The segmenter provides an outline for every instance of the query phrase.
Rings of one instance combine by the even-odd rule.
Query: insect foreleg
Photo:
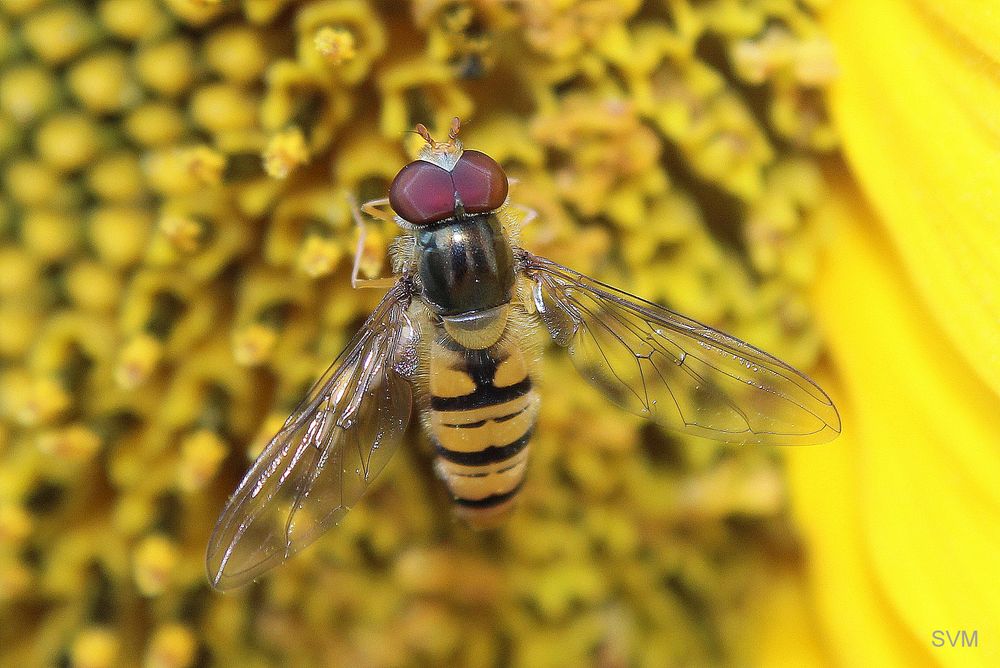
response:
[[[524,217],[519,223],[522,228],[530,224],[537,219],[539,213],[535,209],[519,204],[513,204],[512,207],[517,209],[523,213]]]
[[[397,277],[390,277],[371,279],[359,279],[360,266],[367,234],[367,227],[355,200],[351,195],[349,199],[353,218],[359,230],[358,238],[351,275],[351,284],[353,289],[372,288],[390,288],[398,281]],[[381,203],[388,203],[387,198],[370,201],[363,205],[365,212],[379,218],[391,220],[392,216],[386,217],[386,213],[374,207]]]
[[[361,205],[361,211],[375,218],[388,222],[395,222],[395,218],[394,214],[381,208],[389,204],[389,198],[381,198],[366,202]]]

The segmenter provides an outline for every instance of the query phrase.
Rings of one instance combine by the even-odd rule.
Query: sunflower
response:
[[[283,0],[7,0],[0,13],[0,664],[89,666],[300,665],[910,665],[991,661],[1000,601],[989,575],[996,546],[1000,371],[995,146],[999,28],[994,12],[963,1],[945,11],[925,2],[667,0],[465,1]],[[373,490],[331,534],[266,578],[230,596],[212,592],[204,574],[204,550],[217,512],[250,462],[379,297],[348,287],[356,237],[348,202],[379,197],[421,140],[408,132],[419,121],[437,133],[462,116],[465,143],[494,156],[515,179],[513,198],[538,211],[540,220],[525,230],[523,245],[725,329],[815,373],[843,410],[845,433],[830,445],[781,451],[710,444],[659,431],[621,414],[584,386],[556,349],[544,356],[536,450],[521,506],[507,526],[478,534],[454,521],[419,434],[397,455]],[[381,276],[394,229],[374,226],[363,242],[361,272]],[[977,638],[977,648],[936,644],[945,637]]]
[[[945,9],[923,2],[844,2],[826,11],[824,25],[837,50],[841,74],[830,90],[830,109],[843,142],[844,165],[829,165],[834,197],[833,224],[828,258],[812,300],[829,345],[828,377],[839,390],[848,428],[835,447],[792,454],[788,461],[794,509],[811,549],[810,584],[829,652],[841,665],[990,665],[1000,656],[984,639],[998,633],[1000,597],[990,575],[1000,537],[997,486],[1000,475],[1000,369],[996,352],[1000,340],[1000,211],[993,195],[1000,183],[996,162],[998,28],[996,12],[962,2]]]

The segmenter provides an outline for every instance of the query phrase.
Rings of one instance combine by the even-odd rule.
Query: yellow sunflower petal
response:
[[[747,619],[752,641],[745,655],[740,655],[747,665],[762,666],[769,668],[796,668],[804,666],[818,667],[832,665],[832,654],[821,643],[813,601],[803,582],[802,574],[798,570],[774,568],[768,574],[766,585],[767,591],[754,596]]]
[[[835,192],[834,234],[828,265],[822,274],[815,300],[818,316],[827,333],[832,361],[842,384],[838,402],[844,413],[844,433],[838,441],[826,447],[795,450],[789,454],[790,482],[796,511],[811,548],[814,589],[831,646],[843,665],[917,665],[971,661],[974,665],[998,664],[1000,649],[981,640],[1000,635],[1000,595],[995,584],[997,547],[1000,543],[1000,403],[956,349],[941,327],[926,318],[920,295],[855,190],[841,182]],[[956,631],[978,632],[978,648],[934,647],[933,631]]]
[[[1000,152],[1000,17],[994,3],[973,2],[940,3],[893,0],[843,0],[832,5],[825,20],[842,72],[832,91],[832,111],[850,163],[881,218],[921,301],[914,307],[935,319],[954,347],[996,394],[1000,395],[1000,245],[1000,170],[997,163]]]

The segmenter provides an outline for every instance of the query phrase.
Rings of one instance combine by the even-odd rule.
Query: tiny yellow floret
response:
[[[177,623],[169,623],[162,626],[155,631],[150,642],[143,664],[144,668],[187,668],[192,665],[197,657],[198,642],[191,628]]]
[[[149,535],[139,543],[134,552],[134,563],[133,576],[137,587],[144,596],[151,597],[164,593],[171,584],[179,557],[176,544],[166,536],[160,535]]]
[[[74,640],[70,652],[70,660],[73,668],[110,668],[118,664],[120,649],[120,641],[114,632],[108,628],[98,627],[89,627],[80,632]]]
[[[216,432],[205,429],[201,429],[183,440],[181,444],[181,459],[177,474],[178,487],[184,492],[193,492],[202,488],[215,476],[219,465],[228,453],[228,448]]]
[[[48,457],[67,462],[81,462],[90,460],[100,447],[101,439],[92,429],[82,424],[74,424],[61,429],[45,432],[39,435],[37,442],[38,450]]]
[[[183,253],[189,254],[197,252],[200,248],[204,230],[201,222],[189,216],[167,213],[160,218],[158,225],[159,230],[170,242],[172,246]]]
[[[37,65],[24,65],[5,69],[0,74],[0,110],[8,114],[19,123],[28,123],[38,118],[51,109],[56,100],[57,82],[51,72]]]
[[[303,133],[298,127],[293,127],[273,135],[264,151],[262,156],[265,171],[271,176],[278,179],[285,179],[295,167],[305,164],[309,161],[310,155]]]
[[[94,157],[100,146],[99,128],[93,118],[81,113],[66,112],[50,118],[42,125],[35,136],[37,150],[42,159],[57,169],[64,172],[73,171],[83,166]]]
[[[154,371],[162,358],[163,350],[163,343],[151,335],[143,333],[132,338],[121,351],[115,373],[115,379],[118,385],[124,389],[135,389],[144,383]]]
[[[325,26],[316,31],[314,42],[316,50],[331,64],[339,65],[354,59],[357,54],[355,37],[351,31],[338,27]]]
[[[207,146],[199,146],[184,151],[183,160],[186,164],[188,172],[204,185],[217,185],[221,184],[222,174],[226,160],[221,153]]]
[[[0,503],[0,548],[8,548],[17,546],[32,532],[32,518],[23,507],[10,503]]]
[[[252,323],[242,328],[235,333],[233,339],[233,353],[238,363],[243,366],[255,366],[268,360],[273,351],[278,339],[278,333],[272,328],[260,323]]]
[[[18,422],[25,426],[35,426],[46,424],[69,407],[72,399],[65,387],[54,378],[47,376],[35,378],[28,389],[27,396],[22,397],[22,402],[16,414]]]
[[[316,235],[311,235],[306,240],[298,256],[298,266],[305,274],[312,278],[318,278],[332,273],[337,267],[344,254],[343,246],[332,238]]]

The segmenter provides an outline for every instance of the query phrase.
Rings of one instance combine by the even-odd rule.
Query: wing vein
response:
[[[359,332],[315,384],[254,463],[223,510],[208,547],[207,563],[210,579],[216,588],[227,589],[245,584],[314,541],[324,531],[339,522],[344,513],[366,490],[401,442],[410,414],[413,393],[408,380],[396,371],[396,361],[413,342],[416,334],[406,314],[413,294],[412,282],[404,276],[390,289]],[[358,465],[347,465],[347,453]]]
[[[555,341],[567,348],[575,365],[585,378],[619,405],[666,427],[720,440],[776,444],[800,444],[824,442],[840,432],[840,418],[830,398],[805,375],[757,348],[693,320],[518,248],[515,252],[520,269],[533,284],[534,314],[543,321]]]

